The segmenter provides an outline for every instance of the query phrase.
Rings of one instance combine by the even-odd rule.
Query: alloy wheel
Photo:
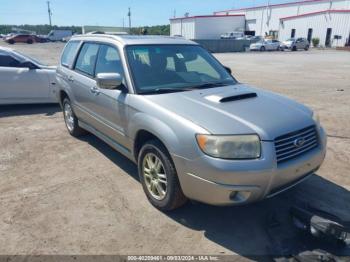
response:
[[[72,109],[70,104],[69,103],[65,103],[64,106],[64,117],[66,125],[69,131],[72,132],[74,128],[74,118]]]
[[[167,189],[167,177],[165,169],[163,163],[159,157],[152,153],[148,153],[144,157],[142,165],[142,171],[147,189],[151,196],[157,200],[161,201],[166,197]]]

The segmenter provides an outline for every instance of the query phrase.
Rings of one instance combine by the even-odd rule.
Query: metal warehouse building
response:
[[[244,30],[247,34],[264,36],[269,35],[275,36],[281,41],[291,37],[304,37],[310,40],[316,37],[320,39],[320,46],[343,46],[350,43],[350,0],[306,0],[302,1],[280,4],[260,6],[240,9],[228,10],[214,12],[214,17],[209,21],[214,21],[216,16],[222,17],[225,16],[239,15],[244,16],[245,20]],[[224,26],[230,30],[223,31],[220,27],[217,27],[217,36],[230,31],[236,31],[234,25],[230,26],[226,25]],[[180,33],[175,33],[191,39],[196,39]],[[195,29],[200,31],[205,29],[197,28],[201,26],[199,24]],[[172,22],[176,20],[171,20],[171,28],[175,27]],[[215,38],[206,38],[210,40]],[[173,36],[173,31],[171,30]]]
[[[171,23],[171,36],[180,35],[188,39],[219,39],[221,34],[225,32],[234,31],[244,31],[245,27],[245,14],[234,14],[232,15],[226,14],[224,15],[219,15],[197,16],[186,17],[170,19]]]

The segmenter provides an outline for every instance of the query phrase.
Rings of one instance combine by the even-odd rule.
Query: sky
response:
[[[52,12],[52,22],[54,25],[65,26],[75,25],[122,26],[124,21],[126,27],[128,24],[128,6],[131,10],[132,26],[159,25],[169,23],[169,18],[174,16],[175,11],[177,17],[183,16],[187,12],[191,15],[204,15],[211,14],[216,11],[266,4],[269,0],[171,0],[72,0],[50,0]],[[12,24],[16,25],[25,24],[48,24],[48,17],[46,0],[0,0],[0,24]],[[289,2],[294,0],[270,0],[270,4]]]

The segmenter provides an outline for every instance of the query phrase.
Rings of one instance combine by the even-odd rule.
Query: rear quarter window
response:
[[[66,67],[70,67],[73,65],[74,61],[74,59],[78,50],[80,43],[79,41],[72,41],[67,44],[63,52],[61,59],[61,65],[65,66]]]

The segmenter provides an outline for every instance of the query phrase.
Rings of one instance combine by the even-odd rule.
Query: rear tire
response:
[[[33,44],[33,40],[32,39],[28,39],[27,42],[27,44]]]
[[[295,46],[293,46],[292,49],[292,51],[297,51],[297,47]]]
[[[9,40],[8,43],[12,45],[16,43],[15,42],[14,40]]]
[[[169,211],[178,208],[186,203],[187,199],[183,193],[180,185],[175,167],[167,150],[161,142],[157,140],[149,140],[141,149],[138,158],[138,170],[141,184],[146,195],[151,204],[161,211]]]
[[[263,45],[260,49],[261,52],[264,52],[266,49]]]
[[[307,46],[303,49],[306,51],[310,50],[309,49],[309,46]]]
[[[63,101],[62,105],[63,111],[63,116],[65,121],[66,127],[71,136],[77,137],[81,136],[87,133],[87,132],[78,125],[78,119],[75,115],[73,111],[71,103],[69,99],[67,98],[66,97]]]

